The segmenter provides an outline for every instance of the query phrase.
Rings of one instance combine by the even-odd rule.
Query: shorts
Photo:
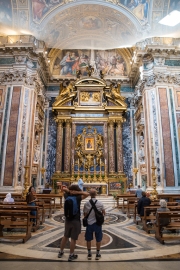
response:
[[[88,242],[93,240],[93,233],[95,233],[96,242],[101,242],[102,240],[102,235],[103,237],[102,230],[102,226],[99,226],[95,223],[91,224],[93,225],[88,225],[86,229],[85,238],[86,242],[87,240]]]
[[[79,235],[81,232],[81,224],[80,220],[72,220],[70,221],[66,220],[65,223],[65,229],[64,236],[68,238],[70,238],[74,240],[77,240]]]

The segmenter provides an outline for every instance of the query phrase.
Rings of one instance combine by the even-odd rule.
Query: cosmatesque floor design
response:
[[[143,231],[141,225],[135,225],[132,219],[127,218],[121,211],[113,207],[108,207],[105,223],[103,226],[103,238],[101,252],[102,257],[100,261],[109,262],[116,261],[157,260],[164,259],[162,260],[180,259],[180,241],[175,239],[162,245],[155,239],[153,231],[149,234]],[[58,210],[53,215],[51,219],[47,219],[37,232],[32,232],[32,238],[30,239],[24,244],[20,241],[13,241],[2,239],[0,239],[0,260],[37,260],[60,261],[67,261],[69,253],[69,243],[67,243],[64,256],[60,259],[57,256],[59,250],[59,246],[64,230],[64,222],[63,211]],[[82,231],[77,242],[76,251],[78,255],[78,261],[81,262],[87,261],[87,255],[86,244],[84,238],[85,229],[82,226]],[[92,249],[93,257],[92,262],[95,258],[95,239],[92,243]],[[21,232],[15,231],[9,232],[13,234],[20,233]]]

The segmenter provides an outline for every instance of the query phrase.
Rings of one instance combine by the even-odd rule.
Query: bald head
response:
[[[91,198],[95,198],[97,194],[96,190],[95,189],[91,189],[89,193],[91,197]]]

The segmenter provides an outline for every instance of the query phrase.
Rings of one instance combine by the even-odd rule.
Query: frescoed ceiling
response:
[[[175,9],[180,11],[180,0],[88,0],[84,1],[78,0],[0,0],[0,35],[31,34],[37,38],[45,41],[47,47],[59,49],[111,49],[125,47],[131,47],[137,42],[148,37],[157,36],[164,36],[179,37],[180,31],[180,25],[173,27],[163,26],[157,22],[171,11]]]

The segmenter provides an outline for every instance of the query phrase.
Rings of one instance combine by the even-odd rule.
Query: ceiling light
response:
[[[173,11],[166,16],[161,20],[158,22],[161,24],[170,26],[174,26],[178,24],[179,22],[180,24],[180,12],[176,10]]]

